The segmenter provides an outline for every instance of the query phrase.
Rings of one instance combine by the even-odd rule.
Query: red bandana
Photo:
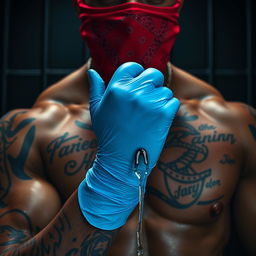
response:
[[[176,4],[170,7],[157,7],[150,5],[138,3],[126,3],[117,5],[110,7],[91,7],[83,3],[83,0],[77,0],[79,11],[79,16],[82,22],[80,30],[81,35],[89,47],[94,67],[100,74],[105,81],[108,82],[117,68],[123,63],[130,61],[139,62],[144,68],[153,67],[158,69],[164,72],[171,51],[175,42],[176,37],[180,30],[178,22],[179,14],[178,10],[181,5],[181,0],[176,0]]]

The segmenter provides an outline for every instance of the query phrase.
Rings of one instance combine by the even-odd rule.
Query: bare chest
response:
[[[172,127],[163,150],[156,167],[152,172],[148,180],[146,197],[150,208],[162,216],[166,218],[189,223],[194,220],[204,222],[209,220],[209,206],[220,200],[226,205],[229,201],[235,188],[240,173],[241,159],[239,148],[239,138],[228,128],[218,124],[198,115],[184,115],[177,118]],[[73,192],[84,177],[88,169],[91,167],[97,151],[97,142],[96,137],[89,122],[74,119],[65,125],[53,131],[42,146],[43,155],[46,173],[50,180],[60,193],[64,201]]]

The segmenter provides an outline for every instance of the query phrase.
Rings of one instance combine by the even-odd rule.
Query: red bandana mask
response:
[[[82,22],[80,30],[81,36],[86,42],[90,50],[94,68],[100,73],[105,82],[108,82],[117,68],[123,63],[130,61],[138,62],[145,68],[154,67],[164,72],[171,51],[175,42],[176,37],[180,30],[178,22],[179,14],[178,10],[181,5],[181,0],[176,0],[176,4],[170,7],[157,7],[145,4],[137,3],[126,3],[117,5],[110,7],[91,7],[83,3],[83,0],[77,0],[79,11],[79,16]]]

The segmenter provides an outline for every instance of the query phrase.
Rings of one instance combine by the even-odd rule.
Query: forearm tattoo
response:
[[[78,255],[83,256],[102,256],[106,255],[116,235],[117,231],[110,231],[96,230],[87,235],[83,240],[78,233],[77,236],[70,236],[72,233],[72,227],[71,222],[63,212],[50,230],[41,238],[31,238],[31,232],[24,231],[13,227],[9,225],[4,225],[0,226],[0,249],[5,248],[4,250],[1,250],[1,256],[29,256],[33,255],[40,256],[57,256],[61,255],[70,256]],[[8,214],[19,214],[26,219],[31,229],[31,224],[29,218],[20,211],[16,210],[7,212],[3,215],[8,216]],[[68,243],[70,248],[66,249],[62,249]],[[67,241],[67,237],[69,237],[69,241]]]

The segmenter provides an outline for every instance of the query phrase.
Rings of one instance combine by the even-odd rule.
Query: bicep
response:
[[[14,181],[5,199],[5,204],[0,211],[0,251],[2,252],[17,246],[28,240],[46,226],[57,213],[60,207],[60,201],[57,194],[51,186],[42,180],[37,179],[33,179],[29,181]]]
[[[57,191],[48,183],[42,178],[37,175],[37,170],[28,171],[28,159],[32,157],[35,152],[33,146],[35,135],[35,118],[28,116],[24,117],[24,111],[15,111],[10,113],[0,120],[0,251],[3,252],[22,243],[27,240],[50,222],[50,221],[56,214],[60,207],[60,200]]]

